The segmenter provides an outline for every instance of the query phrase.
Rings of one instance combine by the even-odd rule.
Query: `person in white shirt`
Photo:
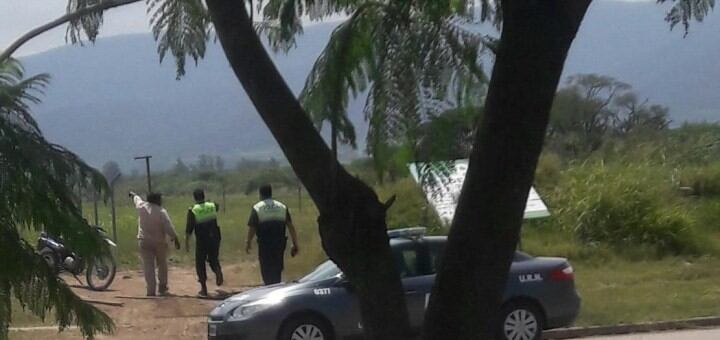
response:
[[[137,236],[140,252],[142,259],[147,291],[147,296],[156,296],[156,283],[158,287],[157,293],[164,295],[168,294],[168,287],[167,242],[168,238],[174,242],[176,249],[180,249],[180,244],[172,222],[167,212],[162,206],[162,196],[158,193],[149,193],[146,201],[132,191],[129,194],[133,200],[138,216],[138,232]],[[155,271],[157,263],[157,281]]]

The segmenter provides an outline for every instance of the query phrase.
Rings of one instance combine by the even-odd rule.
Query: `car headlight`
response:
[[[231,314],[231,319],[242,319],[247,318],[252,315],[276,305],[282,302],[282,298],[269,297],[253,302],[247,304],[241,305],[234,309]]]
[[[262,304],[264,305],[249,304],[251,305],[242,305],[233,310],[232,315],[232,319],[243,319],[248,317],[256,313],[268,308],[272,305]]]

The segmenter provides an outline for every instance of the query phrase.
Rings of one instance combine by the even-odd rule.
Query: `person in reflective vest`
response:
[[[216,276],[216,284],[220,287],[223,283],[223,276],[221,267],[219,261],[219,250],[221,239],[220,229],[217,222],[217,213],[219,209],[219,205],[213,202],[206,201],[204,191],[200,189],[196,189],[193,194],[196,203],[190,208],[187,214],[186,235],[186,251],[189,251],[189,241],[194,231],[196,237],[195,256],[196,270],[201,289],[197,295],[207,296],[207,288],[206,283],[207,277],[205,261],[209,263],[212,270]]]
[[[249,228],[247,238],[246,251],[249,255],[254,237],[257,236],[258,252],[262,278],[265,285],[275,284],[281,282],[281,275],[284,265],[284,254],[287,242],[286,231],[289,231],[292,240],[291,257],[296,256],[299,252],[296,232],[291,217],[289,210],[284,204],[272,198],[272,188],[269,184],[259,187],[260,201],[252,207],[248,224]]]

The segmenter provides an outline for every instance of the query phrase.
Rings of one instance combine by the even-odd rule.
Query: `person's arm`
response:
[[[249,254],[251,250],[252,246],[251,245],[256,233],[256,231],[255,227],[251,226],[247,226],[249,227],[248,229],[246,245],[246,253]]]
[[[292,244],[293,244],[291,248],[291,255],[292,257],[296,256],[299,252],[300,250],[297,239],[297,235],[296,230],[293,223],[290,215],[289,210],[288,210],[286,218],[286,224],[291,237]]]
[[[194,231],[195,225],[195,218],[194,213],[190,210],[188,210],[186,220],[186,231],[185,246],[186,252],[189,252],[189,248],[190,238],[191,238]]]
[[[174,243],[176,249],[180,249],[180,245],[178,237],[176,233],[174,225],[173,225],[168,213],[164,208],[162,211],[164,223],[163,224],[165,234],[170,236],[172,239]]]
[[[131,191],[130,190],[129,195],[132,198],[136,209],[139,209],[144,202],[144,201],[140,196],[135,193]]]
[[[259,219],[256,210],[251,208],[251,212],[248,223],[248,231],[246,241],[246,253],[249,254],[251,249],[252,242],[256,234],[256,229],[259,223]]]

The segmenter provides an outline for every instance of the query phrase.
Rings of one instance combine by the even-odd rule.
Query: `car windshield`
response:
[[[331,278],[338,276],[341,272],[339,268],[332,261],[328,260],[317,267],[316,269],[299,280],[299,282],[307,282],[323,280]]]

